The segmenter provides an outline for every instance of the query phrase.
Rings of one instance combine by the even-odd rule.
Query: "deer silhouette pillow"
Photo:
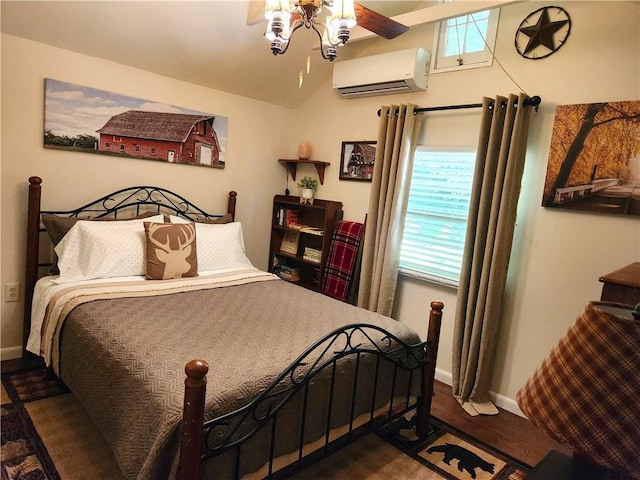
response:
[[[194,223],[187,223],[177,224],[144,222],[146,241],[146,278],[152,280],[162,280],[197,276],[197,270],[196,229]]]

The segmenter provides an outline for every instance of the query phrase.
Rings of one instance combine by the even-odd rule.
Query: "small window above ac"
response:
[[[438,73],[463,69],[483,67],[492,65],[499,15],[499,9],[492,9],[478,12],[449,19],[436,24],[434,37],[433,58],[430,73]]]

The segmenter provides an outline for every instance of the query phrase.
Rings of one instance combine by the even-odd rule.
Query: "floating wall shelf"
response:
[[[297,164],[313,164],[318,172],[320,183],[323,184],[324,182],[324,172],[326,166],[330,165],[330,162],[319,161],[315,160],[301,159],[279,159],[278,161],[284,165],[291,174],[293,181],[297,180],[296,179]]]

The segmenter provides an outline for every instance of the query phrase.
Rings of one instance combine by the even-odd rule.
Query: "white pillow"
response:
[[[183,217],[180,217],[176,215],[169,215],[169,223],[184,224],[194,222],[191,220],[189,220]]]
[[[122,221],[97,222],[79,220],[69,231],[55,248],[59,259],[58,264],[60,271],[59,283],[93,279],[141,275],[145,275],[145,237],[144,222],[157,222],[161,223],[165,220],[163,214],[151,217]]]
[[[196,222],[196,248],[198,260],[198,273],[202,272],[226,268],[243,268],[254,267],[246,256],[242,230],[240,221],[223,224],[208,224]],[[175,216],[170,216],[172,223],[187,223],[182,218]]]

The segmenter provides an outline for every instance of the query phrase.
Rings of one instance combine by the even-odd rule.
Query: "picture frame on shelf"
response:
[[[342,143],[339,180],[365,181],[370,182],[372,181],[377,141],[346,141]]]

